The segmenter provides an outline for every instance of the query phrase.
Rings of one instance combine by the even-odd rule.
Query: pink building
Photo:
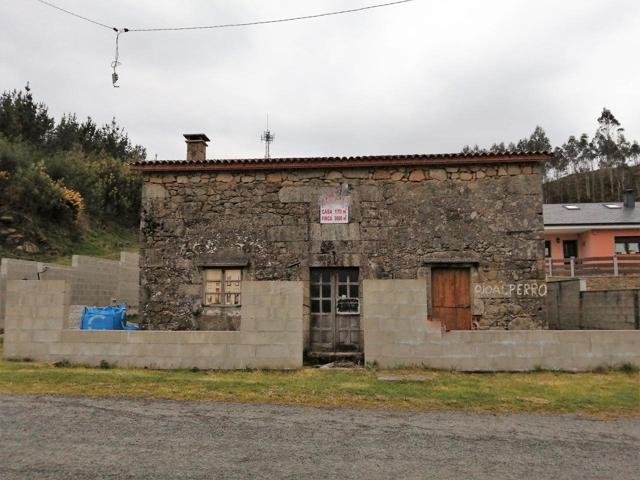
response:
[[[626,191],[623,203],[583,203],[547,204],[543,205],[545,242],[545,257],[555,259],[572,258],[607,257],[633,255],[640,255],[640,211],[635,208],[635,200],[633,191]]]

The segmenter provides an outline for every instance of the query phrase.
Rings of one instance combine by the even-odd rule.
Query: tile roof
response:
[[[434,165],[491,164],[501,164],[531,162],[542,162],[551,158],[552,154],[548,152],[509,152],[500,154],[488,153],[458,153],[366,156],[332,157],[307,157],[235,159],[210,159],[202,161],[174,160],[151,160],[138,162],[130,164],[133,169],[144,172],[177,171],[230,170],[271,170],[337,168],[380,167]]]
[[[624,208],[622,203],[618,202],[607,202],[603,203],[577,203],[555,204],[547,204],[543,205],[544,226],[585,225],[607,225],[636,224],[640,225],[640,204],[638,208]],[[578,207],[577,209],[567,209],[564,205],[572,205]],[[622,207],[620,208],[608,208],[604,205],[614,205]]]

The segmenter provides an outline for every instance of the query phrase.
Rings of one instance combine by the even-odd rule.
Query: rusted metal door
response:
[[[311,314],[310,323],[310,348],[312,352],[336,353],[341,352],[361,352],[360,307],[360,289],[358,268],[336,268],[334,269],[312,269],[310,287]]]
[[[438,320],[442,322],[446,330],[471,330],[472,326],[470,289],[470,270],[467,268],[440,268],[436,269],[432,269],[432,316],[434,320]]]

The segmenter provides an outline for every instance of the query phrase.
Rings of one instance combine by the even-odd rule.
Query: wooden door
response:
[[[470,289],[470,270],[467,268],[437,268],[439,269],[432,269],[432,319],[441,321],[447,331],[452,330],[471,330],[472,326]]]
[[[311,270],[310,295],[311,306],[310,327],[310,352],[322,352],[327,353],[361,351],[360,308],[360,298],[359,273],[357,268],[325,268]]]

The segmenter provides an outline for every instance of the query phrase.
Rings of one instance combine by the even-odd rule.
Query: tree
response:
[[[525,151],[532,152],[543,152],[552,151],[552,147],[549,139],[546,133],[542,127],[536,126],[532,134],[527,138],[520,139],[517,143],[511,142],[507,145],[503,142],[492,144],[490,148],[481,148],[477,144],[473,146],[465,145],[462,150],[463,154],[484,153],[495,153],[497,154],[517,151],[521,152]]]
[[[124,129],[117,124],[114,117],[110,123],[100,127],[89,116],[84,122],[79,123],[75,114],[65,114],[52,132],[48,140],[47,145],[50,151],[68,151],[79,148],[88,154],[103,154],[120,160],[131,161],[142,159],[147,155],[145,149],[139,145],[132,145]]]
[[[54,125],[54,119],[49,116],[47,107],[42,103],[36,103],[33,99],[28,83],[23,92],[15,90],[8,92],[4,92],[0,97],[0,133],[10,139],[20,139],[36,145],[43,145],[48,135],[51,131]]]
[[[599,166],[610,167],[618,167],[626,164],[627,159],[630,155],[631,151],[631,146],[624,136],[624,129],[610,110],[604,107],[602,113],[598,120],[598,127],[592,141],[593,148],[596,156],[599,162]]]
[[[551,143],[544,129],[537,125],[529,138],[522,139],[517,143],[516,148],[518,151],[541,152],[548,152],[552,151]]]

